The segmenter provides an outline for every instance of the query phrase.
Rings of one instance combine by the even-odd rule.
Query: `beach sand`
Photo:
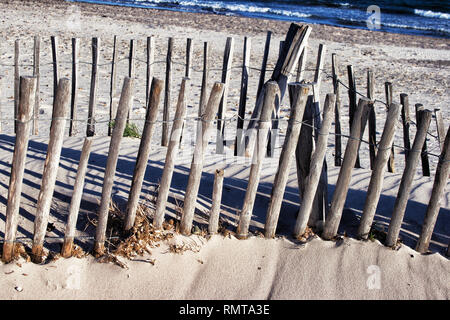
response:
[[[441,203],[442,207],[428,255],[421,255],[413,250],[431,193],[437,157],[430,157],[432,176],[424,178],[419,164],[401,234],[403,244],[398,251],[384,247],[378,240],[365,242],[346,237],[336,242],[324,241],[317,237],[303,245],[292,239],[291,233],[299,203],[295,166],[291,167],[276,239],[266,241],[255,232],[262,229],[287,121],[281,121],[282,130],[275,157],[264,162],[251,228],[256,235],[245,241],[239,241],[232,236],[217,235],[209,239],[198,236],[185,237],[178,235],[153,250],[151,256],[135,257],[133,261],[122,259],[127,268],[96,262],[93,257],[62,259],[43,265],[22,262],[0,265],[1,299],[336,299],[448,299],[450,295],[450,264],[444,253],[450,239],[450,191],[446,192]],[[31,138],[26,167],[18,239],[28,244],[32,236],[34,215],[46,150],[52,106],[53,81],[52,77],[50,35],[60,36],[60,75],[71,78],[71,56],[70,37],[81,38],[78,120],[86,119],[90,80],[91,37],[99,37],[101,41],[96,136],[89,165],[78,230],[79,245],[88,251],[92,246],[93,227],[83,229],[95,215],[95,206],[99,202],[109,142],[106,134],[109,109],[109,81],[113,35],[119,35],[119,62],[115,103],[119,98],[124,76],[128,75],[128,41],[137,39],[136,83],[132,119],[143,119],[145,112],[145,45],[147,36],[154,35],[156,44],[154,76],[164,80],[167,37],[175,38],[171,110],[173,116],[180,82],[184,72],[186,38],[193,38],[194,49],[188,115],[196,117],[200,93],[203,41],[211,44],[211,67],[209,89],[214,81],[220,81],[224,46],[227,37],[232,36],[236,41],[226,117],[233,117],[237,112],[239,100],[243,37],[251,36],[252,50],[247,111],[253,109],[267,30],[273,33],[268,69],[273,69],[278,54],[279,40],[283,40],[290,23],[268,20],[82,4],[45,0],[41,1],[3,1],[0,5],[1,22],[0,26],[0,101],[2,120],[0,163],[0,234],[3,239],[7,194],[14,139],[12,122],[7,120],[13,118],[14,40],[21,39],[21,75],[32,75],[33,35],[41,35],[41,90],[39,135]],[[408,93],[412,112],[415,103],[422,103],[427,109],[441,108],[447,126],[450,118],[448,107],[450,100],[448,81],[450,75],[449,40],[312,25],[307,70],[314,70],[318,44],[323,43],[327,48],[324,69],[331,71],[331,52],[338,55],[342,81],[347,84],[346,65],[353,64],[358,90],[365,94],[367,67],[374,71],[376,85],[375,98],[384,101],[384,81],[391,81],[394,87],[394,101],[399,101],[399,93]],[[216,156],[211,144],[200,188],[197,222],[204,223],[209,209],[215,168],[225,168],[225,179],[222,212],[224,220],[233,231],[247,185],[250,165],[241,158]],[[77,136],[65,138],[50,219],[56,228],[47,234],[46,248],[55,251],[59,250],[86,124],[82,121],[77,123]],[[358,224],[370,178],[368,146],[361,145],[361,169],[354,170],[340,231],[351,236]],[[186,186],[196,123],[187,122],[172,184],[168,216],[175,217]],[[115,201],[123,207],[128,195],[139,140],[126,138],[122,143],[113,193]],[[387,228],[404,166],[404,155],[399,147],[396,154],[396,173],[387,173],[376,217],[380,226]],[[143,189],[144,203],[151,204],[164,166],[165,148],[160,147],[161,127],[157,126],[152,141],[152,149]],[[334,139],[330,135],[328,151],[330,200],[340,170],[333,165]],[[343,132],[348,133],[348,96],[342,87]],[[386,110],[379,102],[376,106],[378,140],[382,132]],[[330,79],[324,73],[321,91],[321,100],[333,89]],[[179,255],[169,251],[172,243],[185,244],[191,249]],[[437,155],[441,152],[434,136],[429,136],[428,151]],[[233,139],[236,121],[228,121],[226,135]],[[395,145],[404,145],[400,122],[395,137]],[[281,111],[282,118],[289,115],[288,98],[284,100]],[[437,134],[434,119],[429,132]],[[312,80],[313,72],[308,71],[305,79]],[[143,120],[132,120],[141,128]],[[412,125],[411,138],[416,133]],[[227,148],[227,156],[234,151]]]

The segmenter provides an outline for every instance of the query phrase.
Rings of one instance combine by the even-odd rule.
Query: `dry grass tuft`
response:
[[[142,256],[147,253],[151,255],[151,249],[160,246],[160,242],[173,238],[173,233],[155,229],[149,219],[150,213],[150,209],[144,205],[140,205],[137,209],[135,223],[133,227],[126,235],[123,230],[123,223],[125,218],[125,214],[119,210],[116,205],[111,205],[108,227],[107,231],[111,239],[108,244],[114,247],[114,249],[110,250],[110,254],[122,256],[130,259],[138,256]],[[163,226],[165,230],[173,230],[175,221],[171,220]]]
[[[30,256],[27,252],[25,247],[22,243],[18,243],[18,242],[14,244],[13,257],[13,261],[17,260],[21,257],[28,262],[32,261]]]

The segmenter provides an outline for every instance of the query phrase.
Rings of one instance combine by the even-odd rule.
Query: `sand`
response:
[[[28,263],[0,265],[1,299],[14,299],[273,299],[448,299],[450,295],[450,263],[444,255],[450,236],[450,193],[446,191],[428,256],[413,251],[431,192],[437,157],[430,157],[433,177],[423,177],[419,165],[401,233],[403,244],[398,251],[386,248],[378,241],[361,242],[351,238],[360,217],[370,176],[367,145],[361,147],[361,161],[363,168],[354,170],[340,231],[350,236],[336,242],[324,241],[317,237],[303,245],[292,239],[291,233],[299,203],[295,167],[291,168],[276,239],[266,240],[256,234],[263,226],[274,175],[277,169],[278,157],[265,161],[255,206],[252,232],[256,235],[245,241],[219,235],[208,239],[197,236],[185,237],[177,235],[172,241],[190,244],[193,250],[178,254],[167,252],[171,242],[163,243],[148,257],[136,257],[134,261],[122,260],[129,269],[96,262],[93,257],[64,259],[42,265]],[[46,150],[51,109],[52,81],[51,56],[49,35],[60,36],[60,60],[61,76],[71,77],[70,37],[81,37],[80,77],[78,119],[86,119],[90,76],[90,39],[94,36],[101,38],[101,49],[96,134],[89,166],[78,227],[79,245],[88,251],[92,245],[93,227],[84,228],[95,215],[95,207],[100,198],[103,173],[109,142],[106,133],[109,108],[109,79],[112,41],[113,35],[119,35],[119,62],[116,102],[128,65],[128,39],[137,39],[136,84],[132,119],[142,119],[145,111],[145,37],[155,35],[156,46],[154,76],[164,80],[167,37],[175,37],[174,78],[171,110],[173,115],[180,81],[184,73],[184,53],[187,36],[194,39],[193,71],[187,116],[196,116],[200,91],[203,40],[211,42],[211,81],[220,81],[224,45],[227,36],[234,36],[236,43],[226,117],[234,117],[238,105],[243,36],[250,36],[252,41],[251,67],[259,70],[267,29],[274,31],[268,68],[273,69],[281,41],[290,23],[277,21],[89,5],[47,1],[6,1],[1,3],[0,54],[0,99],[3,132],[0,136],[0,235],[3,239],[7,192],[14,137],[12,129],[13,79],[13,45],[16,38],[21,38],[22,64],[32,65],[32,37],[36,34],[42,35],[41,72],[41,99],[39,135],[31,138],[26,167],[18,239],[28,244],[32,236],[34,215]],[[441,108],[447,126],[449,119],[449,40],[390,34],[313,25],[307,69],[314,69],[318,45],[323,42],[327,47],[324,70],[331,70],[331,53],[338,53],[343,81],[347,82],[345,70],[347,64],[353,64],[359,90],[365,94],[366,67],[374,68],[377,98],[384,101],[384,81],[393,81],[395,101],[401,91],[410,94],[410,104],[421,103],[428,109]],[[241,158],[216,156],[210,144],[199,194],[197,222],[206,223],[210,203],[214,169],[226,168],[222,208],[223,221],[233,230],[241,207],[249,173],[248,164]],[[47,234],[46,249],[59,251],[86,123],[79,121],[76,137],[65,138],[50,219],[56,228]],[[187,122],[183,147],[178,155],[167,216],[175,217],[186,186],[196,123]],[[113,194],[115,202],[124,207],[140,140],[127,138],[122,143]],[[162,129],[158,126],[153,137],[152,149],[143,189],[143,203],[151,206],[164,163],[165,148],[159,147]],[[381,228],[386,228],[400,183],[404,157],[399,148],[396,155],[396,173],[386,175],[376,219]],[[328,152],[330,201],[339,171],[333,164],[333,139],[330,135]],[[250,71],[248,111],[254,106],[259,71]],[[381,135],[385,113],[385,105],[377,104],[377,137]],[[347,96],[343,91],[343,131],[348,133]],[[322,85],[322,99],[333,88],[325,73]],[[439,154],[439,144],[431,135],[428,142],[429,152]],[[228,139],[234,138],[235,121],[228,121]],[[403,146],[400,124],[394,141],[398,145]],[[281,115],[285,117],[290,113],[285,99]],[[21,68],[22,74],[32,74],[32,68],[25,66]],[[429,132],[436,134],[433,120]],[[280,151],[284,131],[275,153]],[[144,122],[133,120],[140,128]],[[282,121],[281,128],[285,131],[286,121]],[[155,259],[154,266],[146,259]],[[226,148],[228,156],[234,150]],[[411,136],[416,133],[413,125]]]

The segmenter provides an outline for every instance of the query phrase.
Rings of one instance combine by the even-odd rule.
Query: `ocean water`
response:
[[[450,38],[450,0],[431,0],[425,1],[403,0],[361,0],[357,1],[343,0],[280,0],[276,1],[258,0],[223,1],[213,0],[68,0],[74,2],[102,3],[106,4],[191,12],[204,12],[225,15],[232,15],[283,20],[287,21],[324,24],[352,28],[377,30],[387,32]]]

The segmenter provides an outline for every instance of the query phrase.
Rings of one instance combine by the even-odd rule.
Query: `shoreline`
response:
[[[47,7],[52,5],[54,9],[66,9],[74,5],[80,8],[83,14],[98,16],[141,23],[149,21],[149,26],[163,27],[172,25],[182,27],[190,27],[196,29],[220,32],[227,30],[231,33],[244,35],[245,34],[252,35],[264,33],[270,30],[284,34],[292,22],[286,21],[246,17],[221,15],[210,13],[195,13],[145,8],[140,8],[102,4],[97,4],[74,2],[70,2],[63,0],[44,0],[36,2],[35,0],[6,0],[5,5],[11,5]],[[401,34],[331,26],[320,24],[307,24],[314,26],[310,37],[315,39],[353,44],[361,44],[365,43],[391,45],[406,47],[445,49],[450,49],[450,40],[443,38],[439,38]],[[171,20],[167,21],[168,16]]]

